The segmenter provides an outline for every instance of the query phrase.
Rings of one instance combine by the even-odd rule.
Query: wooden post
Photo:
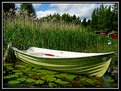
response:
[[[12,43],[10,41],[8,45],[7,46],[7,50],[6,48],[5,52],[3,60],[4,64],[5,62],[5,60],[8,54],[9,50],[9,49],[12,45]]]

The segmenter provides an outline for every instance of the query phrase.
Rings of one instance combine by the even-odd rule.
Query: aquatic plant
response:
[[[12,80],[8,81],[8,84],[11,85],[15,85],[20,83],[20,81],[15,80]]]
[[[35,84],[39,85],[37,84],[44,84],[44,81],[42,80],[36,80],[35,83]]]
[[[21,77],[21,78],[16,79],[21,82],[26,81],[26,78],[25,77]]]
[[[35,82],[35,80],[30,78],[27,78],[26,81],[27,82],[31,83],[34,82]]]
[[[46,75],[41,78],[42,79],[48,81],[46,82],[51,82],[56,80],[55,76],[53,75]]]
[[[67,81],[62,81],[61,79],[57,79],[55,82],[59,84],[64,85],[70,83]]]
[[[57,87],[57,84],[50,82],[48,83],[48,87]]]
[[[76,77],[78,76],[74,75],[71,75],[69,74],[64,77],[69,81],[71,81]]]
[[[105,82],[112,83],[115,81],[110,77],[108,75],[105,80]]]
[[[11,75],[6,76],[2,77],[5,79],[16,78],[20,75],[11,74]]]

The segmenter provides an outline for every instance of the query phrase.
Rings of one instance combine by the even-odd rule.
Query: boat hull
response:
[[[104,75],[104,74],[107,70],[110,64],[111,60],[112,54],[108,54],[96,56],[86,57],[69,58],[48,58],[34,57],[30,55],[28,55],[18,51],[15,51],[15,54],[17,58],[25,62],[34,64],[39,65],[44,68],[48,69],[62,72],[66,72],[80,74],[87,74],[85,75],[100,77]]]

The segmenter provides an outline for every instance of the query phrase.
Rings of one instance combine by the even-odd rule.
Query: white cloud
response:
[[[14,4],[18,7],[20,7],[20,4]]]
[[[68,9],[69,14],[74,15],[75,13],[75,15],[85,18],[83,17],[88,18],[91,16],[91,15],[93,11],[97,6],[96,4],[82,4],[80,5],[71,5],[71,7],[72,8]]]
[[[20,4],[16,4],[14,5],[18,8],[20,8]]]
[[[15,4],[16,12],[18,12],[20,8],[20,4]]]
[[[99,5],[96,4],[50,4],[50,9],[47,11],[42,11],[44,12],[40,11],[39,13],[37,11],[37,17],[38,15],[40,16],[38,17],[42,16],[40,17],[45,16],[55,13],[59,13],[61,15],[65,13],[69,13],[68,14],[73,16],[75,14],[77,16],[84,18],[85,17],[86,18],[90,18],[92,13],[94,9],[95,8]],[[39,15],[40,14],[41,12],[41,15]]]
[[[52,11],[48,10],[46,11],[40,11],[36,12],[37,18],[41,18],[51,14],[52,16],[55,12],[56,14],[56,11]]]
[[[71,4],[50,4],[50,7],[52,8],[56,7],[54,8],[58,9],[62,11],[65,10],[70,7]]]
[[[32,4],[35,10],[39,9],[39,7],[43,4]]]
[[[94,9],[100,6],[102,4],[98,3],[100,4],[50,4],[50,8],[48,10],[44,11],[36,11],[39,10],[39,9],[42,4],[33,4],[33,6],[36,12],[37,17],[39,18],[44,17],[51,14],[51,15],[55,13],[59,13],[61,15],[65,13],[69,13],[68,14],[73,16],[75,14],[77,16],[81,17],[82,19],[85,18],[90,19],[91,17],[91,15]],[[107,6],[112,5],[112,3],[110,4],[107,3],[103,5],[109,5]],[[17,7],[20,7],[20,4],[16,4]]]
[[[36,9],[37,10],[42,4],[32,4],[35,10]],[[20,5],[22,4],[16,4],[14,5],[18,8],[20,8]]]

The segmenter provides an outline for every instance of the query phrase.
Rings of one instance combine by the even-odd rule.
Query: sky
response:
[[[39,2],[41,3],[34,3],[32,4],[35,10],[37,17],[37,18],[41,18],[51,14],[52,15],[55,13],[59,13],[61,15],[65,13],[67,13],[72,16],[75,14],[77,17],[80,17],[80,19],[86,18],[87,19],[91,19],[91,15],[94,9],[100,6],[102,3],[98,2],[92,3],[79,3],[81,2],[74,4],[76,3],[45,3]],[[105,6],[113,5],[115,3],[109,2],[103,3]],[[20,8],[20,3],[16,4],[18,3],[15,4],[16,8],[20,9],[18,8]]]

